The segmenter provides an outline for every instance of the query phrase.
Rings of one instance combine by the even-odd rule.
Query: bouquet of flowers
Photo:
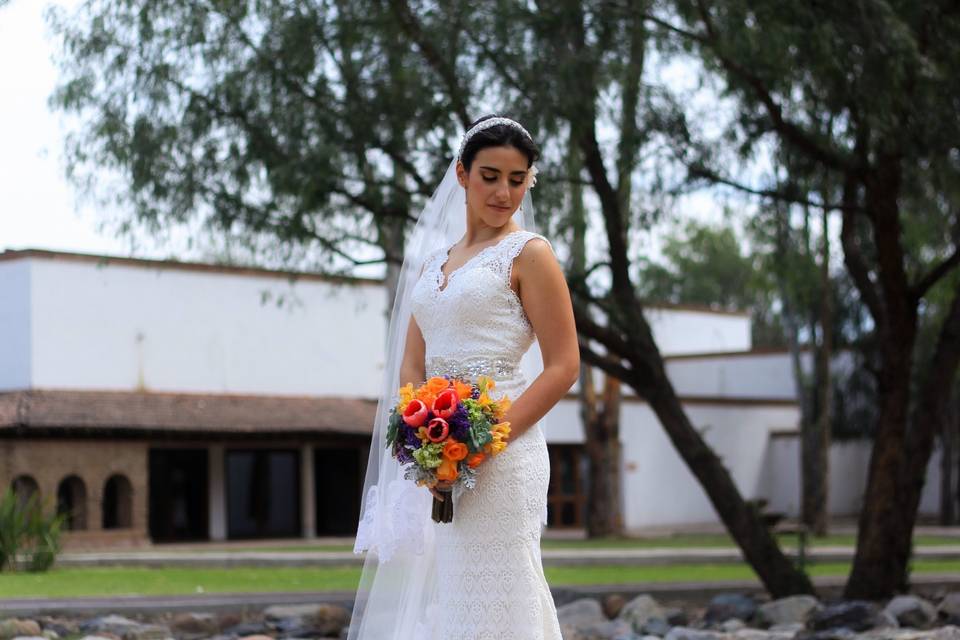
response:
[[[475,384],[444,377],[432,377],[416,389],[411,383],[399,388],[399,402],[390,412],[385,445],[402,465],[408,465],[404,476],[422,486],[435,487],[442,481],[445,487],[437,490],[444,494],[443,502],[434,497],[432,518],[437,522],[451,522],[453,515],[452,492],[447,486],[460,485],[467,489],[475,488],[477,466],[488,456],[496,456],[508,446],[504,440],[510,433],[510,424],[501,420],[511,404],[506,396],[494,400],[489,396],[496,384],[488,376],[478,376]]]

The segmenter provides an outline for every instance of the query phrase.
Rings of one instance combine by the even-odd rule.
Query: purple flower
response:
[[[461,442],[465,441],[468,435],[471,426],[469,421],[468,414],[462,403],[460,403],[456,410],[447,420],[451,434],[455,439]]]

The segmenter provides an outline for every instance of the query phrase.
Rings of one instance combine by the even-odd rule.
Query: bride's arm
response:
[[[512,424],[510,438],[516,438],[536,423],[564,396],[578,379],[580,363],[578,342],[570,295],[564,275],[549,245],[541,240],[528,241],[514,263],[511,285],[516,285],[521,303],[537,337],[542,355],[544,370],[513,403],[504,418]]]
[[[411,383],[417,388],[425,379],[425,344],[420,330],[412,314],[411,315],[406,337],[404,352],[400,367],[400,386]]]

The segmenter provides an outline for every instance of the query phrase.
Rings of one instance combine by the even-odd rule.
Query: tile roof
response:
[[[360,398],[135,392],[113,391],[27,390],[0,393],[0,435],[11,432],[22,434],[33,431],[64,433],[98,432],[105,431],[135,434],[142,433],[197,434],[322,433],[370,435],[377,407],[375,401]]]

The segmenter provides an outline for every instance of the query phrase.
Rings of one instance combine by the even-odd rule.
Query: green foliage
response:
[[[8,488],[0,499],[0,571],[8,570],[13,571],[23,567],[32,572],[41,572],[49,570],[53,565],[60,550],[60,535],[65,518],[65,514],[58,514],[52,509],[44,510],[37,495],[33,494],[24,499],[16,495],[12,488]]]
[[[756,270],[754,257],[742,253],[743,242],[730,226],[715,226],[690,220],[679,233],[664,238],[662,263],[642,259],[638,279],[638,290],[641,296],[652,302],[664,302],[701,305],[724,310],[745,310],[753,308],[761,297],[768,293],[769,285]]]
[[[421,72],[416,54],[398,38],[396,22],[381,3],[340,1],[311,3],[234,0],[211,3],[185,3],[168,0],[93,0],[81,4],[74,14],[52,9],[47,17],[62,46],[58,59],[62,76],[50,104],[70,116],[76,126],[67,143],[69,175],[95,198],[119,202],[130,215],[119,222],[120,231],[161,236],[176,226],[205,230],[221,241],[249,247],[257,260],[293,261],[308,256],[311,266],[333,270],[397,259],[396,236],[402,241],[413,198],[429,196],[437,170],[449,161],[446,138],[455,126],[449,105],[436,94],[433,76]]]

